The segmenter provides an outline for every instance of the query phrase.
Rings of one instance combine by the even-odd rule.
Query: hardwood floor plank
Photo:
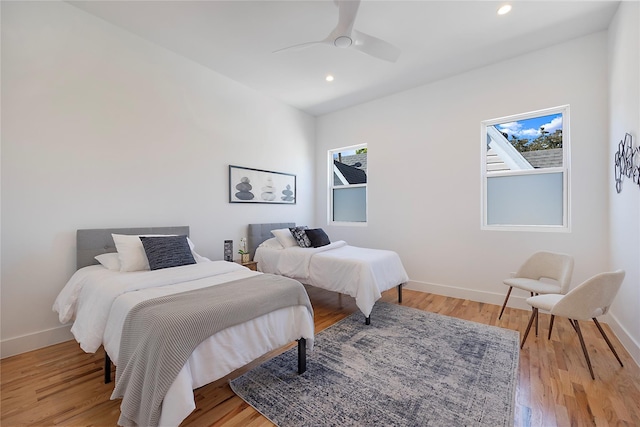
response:
[[[558,404],[554,406],[557,424],[559,426],[568,426],[570,425],[570,421],[568,413],[567,408],[564,403],[564,399],[561,400],[563,400],[563,404]]]
[[[519,377],[514,414],[514,426],[640,426],[640,370],[607,325],[603,325],[625,366],[620,366],[593,323],[580,322],[597,380],[591,379],[575,332],[566,319],[556,319],[552,338],[547,340],[549,316],[541,314],[538,337],[532,332],[520,353]],[[102,375],[103,353],[85,354],[74,341],[69,341],[0,361],[1,426],[115,426],[118,418],[120,401],[110,401],[113,383],[104,385]],[[296,344],[287,347],[271,352],[258,360],[213,383],[195,390],[196,410],[183,422],[182,426],[274,426],[270,422],[234,394],[228,385],[228,381]],[[522,332],[529,321],[530,311],[506,308],[501,321],[497,318],[501,306],[419,292],[404,289],[402,305]],[[316,333],[332,325],[357,310],[354,299],[307,286],[314,309]],[[383,293],[382,301],[397,303],[397,289]]]

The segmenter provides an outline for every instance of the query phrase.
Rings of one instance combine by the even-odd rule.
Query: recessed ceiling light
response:
[[[328,74],[325,78],[325,80],[328,82],[332,82],[334,80],[334,76],[329,74],[329,76]]]
[[[502,6],[497,10],[498,15],[504,15],[510,12],[512,8],[512,6],[508,4],[506,4]]]

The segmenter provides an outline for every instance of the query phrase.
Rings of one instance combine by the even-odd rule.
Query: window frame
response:
[[[368,210],[369,205],[368,196],[369,196],[368,185],[369,162],[367,160],[367,183],[361,184],[335,185],[333,177],[334,173],[333,155],[336,153],[364,148],[368,148],[367,143],[362,143],[328,150],[328,163],[327,167],[328,185],[327,222],[329,225],[342,226],[356,226],[363,227],[367,226],[369,217]],[[366,220],[362,222],[350,221],[334,221],[333,216],[334,199],[333,196],[335,188],[365,188],[365,212]]]
[[[481,230],[510,231],[559,232],[571,232],[571,197],[570,174],[570,105],[565,105],[481,121],[481,128]],[[552,167],[540,169],[509,171],[487,171],[487,128],[494,125],[561,113],[563,119],[562,132],[563,165],[559,167]],[[487,198],[488,190],[488,179],[492,177],[504,177],[548,174],[551,173],[562,173],[563,186],[562,191],[563,197],[562,216],[562,225],[542,225],[524,224],[520,225],[504,224],[488,224],[488,202]]]

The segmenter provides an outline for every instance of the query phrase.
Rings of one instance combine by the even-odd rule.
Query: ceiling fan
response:
[[[296,50],[305,48],[320,44],[324,44],[340,48],[351,48],[376,58],[394,63],[398,58],[401,52],[399,48],[385,41],[358,31],[353,28],[357,13],[360,4],[360,0],[333,0],[339,9],[338,22],[336,26],[324,40],[303,43],[291,46],[274,51],[274,53],[290,50]]]

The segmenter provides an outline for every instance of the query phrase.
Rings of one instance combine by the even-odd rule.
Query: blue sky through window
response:
[[[499,124],[495,127],[500,131],[508,134],[508,138],[511,139],[513,135],[520,139],[527,139],[532,140],[540,136],[540,127],[544,127],[546,132],[553,133],[558,129],[562,129],[562,114],[554,114],[550,115],[537,117]]]

